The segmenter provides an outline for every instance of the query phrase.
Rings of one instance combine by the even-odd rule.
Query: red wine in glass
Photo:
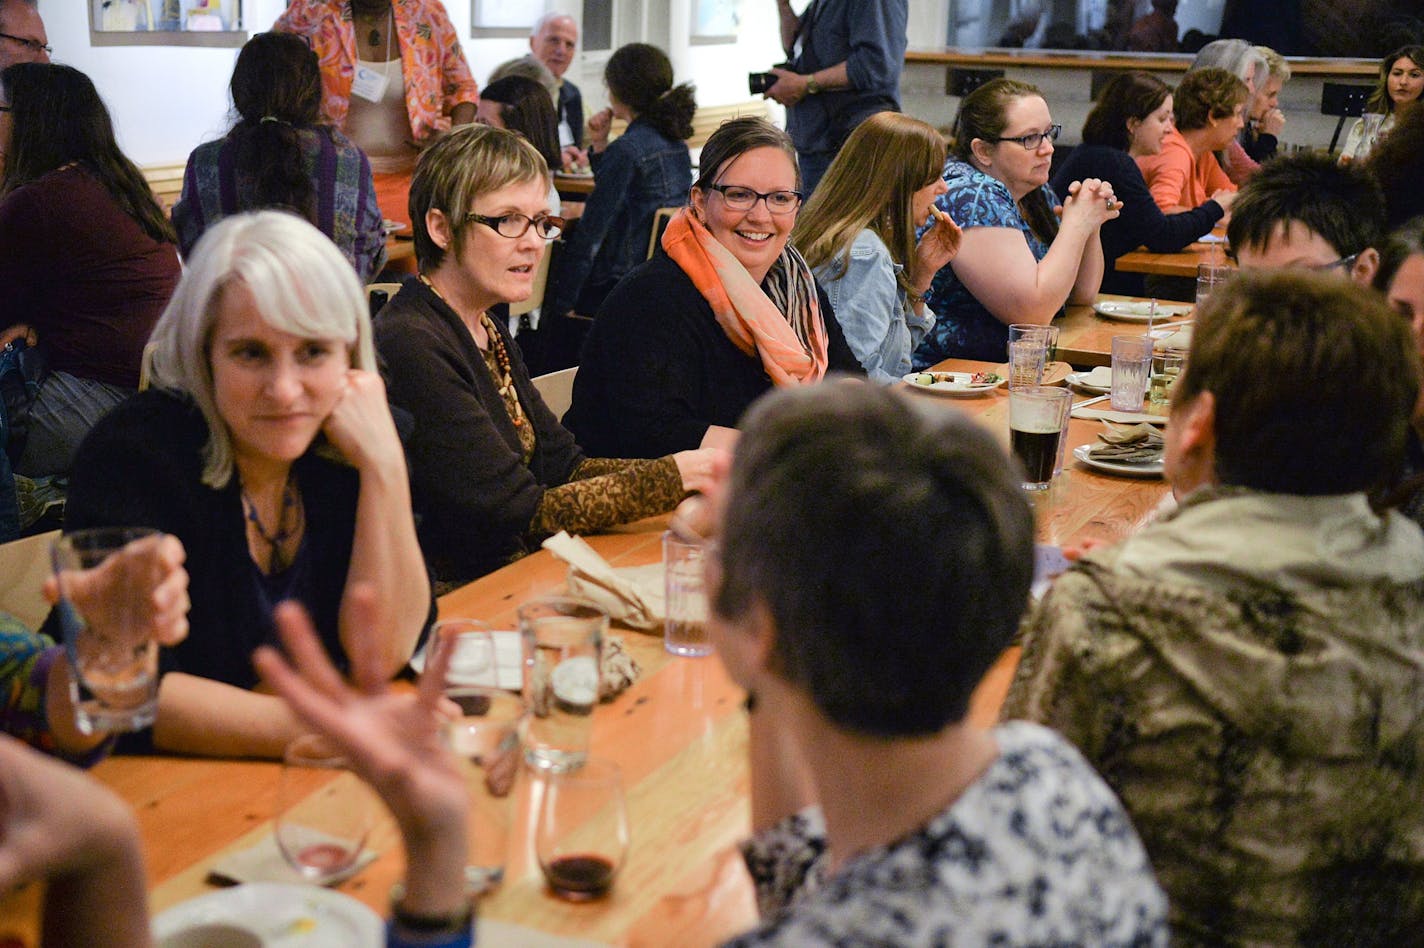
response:
[[[556,858],[542,867],[547,881],[556,895],[572,901],[584,901],[596,899],[606,894],[612,884],[615,868],[610,860],[602,856],[590,854],[573,854]]]
[[[330,876],[341,872],[354,863],[357,854],[347,847],[332,843],[317,843],[302,848],[295,855],[295,861],[321,876]]]

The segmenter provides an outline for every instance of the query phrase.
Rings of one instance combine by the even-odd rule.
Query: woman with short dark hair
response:
[[[172,213],[185,257],[205,230],[228,215],[265,208],[286,208],[298,213],[333,240],[351,262],[362,282],[373,279],[385,260],[385,236],[369,163],[363,152],[341,132],[321,122],[321,77],[316,56],[300,38],[287,33],[259,33],[245,44],[236,61],[229,89],[239,120],[224,138],[198,146],[188,159],[181,196]]]
[[[1055,192],[1063,193],[1072,181],[1092,177],[1113,182],[1114,192],[1123,204],[1119,217],[1104,224],[1101,230],[1105,270],[1101,291],[1135,296],[1144,294],[1143,275],[1115,271],[1115,259],[1144,245],[1153,253],[1175,253],[1208,232],[1223,218],[1236,194],[1220,189],[1209,200],[1190,210],[1167,215],[1156,205],[1135,159],[1159,154],[1172,125],[1173,99],[1171,88],[1147,72],[1131,72],[1117,76],[1103,88],[1084,125],[1081,144],[1076,147],[1052,178]]]
[[[138,384],[144,344],[178,281],[180,269],[174,233],[140,171],[118,148],[108,112],[89,77],[69,66],[21,62],[0,73],[5,111],[0,112],[0,151],[5,157],[0,189],[0,285],[6,287],[0,307],[0,345],[23,337],[47,350],[51,368],[40,387],[31,414],[27,440],[14,468],[17,473],[34,477],[68,473],[77,444],[100,416],[133,393]]]

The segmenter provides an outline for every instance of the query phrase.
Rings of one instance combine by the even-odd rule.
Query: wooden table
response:
[[[1141,335],[1147,331],[1147,323],[1108,319],[1101,316],[1089,305],[1068,305],[1065,316],[1053,323],[1060,329],[1056,358],[1081,368],[1111,365],[1111,339],[1117,335]],[[1179,315],[1168,316],[1164,315],[1154,323],[1154,327],[1182,328],[1176,325],[1189,318]],[[1104,294],[1098,300],[1129,301],[1144,301],[1139,298]],[[1177,302],[1162,301],[1162,305],[1177,307],[1185,305]]]
[[[594,175],[574,175],[561,172],[556,172],[553,177],[554,185],[561,198],[577,201],[585,201],[594,189]]]
[[[1119,256],[1114,265],[1116,270],[1164,276],[1196,278],[1198,265],[1204,263],[1223,264],[1228,262],[1224,244],[1195,242],[1182,251],[1174,253],[1156,253],[1141,249]]]
[[[627,630],[620,633],[644,672],[631,689],[595,712],[592,752],[618,761],[623,771],[633,837],[630,856],[611,894],[602,901],[574,905],[547,894],[533,858],[529,800],[541,791],[541,782],[526,771],[527,793],[515,821],[506,881],[480,905],[480,916],[569,936],[634,946],[710,946],[755,924],[754,897],[736,846],[749,828],[746,718],[740,709],[741,691],[729,681],[715,657],[689,659],[668,656],[657,637]],[[208,891],[207,868],[221,853],[251,845],[271,832],[279,767],[271,763],[144,757],[105,760],[93,772],[134,806],[144,842],[153,912]],[[1166,490],[1162,482],[1112,478],[1081,468],[1071,460],[1052,487],[1033,498],[1043,542],[1120,538],[1146,520]],[[519,603],[563,584],[564,565],[541,551],[445,596],[440,603],[441,616],[473,616],[510,628]],[[381,825],[371,843],[382,855],[341,889],[385,915],[390,886],[404,874],[399,840],[391,824]],[[615,566],[656,562],[664,518],[651,518],[588,539]],[[1007,442],[1007,394],[1001,389],[976,398],[950,399],[923,393],[905,394],[929,410],[968,411]],[[1018,658],[1012,649],[993,668],[975,695],[970,716],[983,724],[994,720]],[[0,901],[0,933],[17,928],[33,937],[34,889]],[[1071,421],[1070,448],[1094,438],[1097,422]],[[984,370],[986,364],[949,360],[939,370]],[[484,948],[498,943],[481,935]]]

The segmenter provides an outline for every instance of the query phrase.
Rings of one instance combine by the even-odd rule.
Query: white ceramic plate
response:
[[[1163,475],[1164,463],[1161,459],[1145,462],[1127,462],[1098,459],[1089,454],[1092,445],[1084,444],[1074,449],[1073,454],[1076,459],[1091,468],[1106,473],[1135,477],[1159,477]]]
[[[1066,375],[1066,380],[1069,385],[1084,392],[1095,394],[1106,394],[1110,392],[1110,386],[1097,385],[1087,380],[1092,372],[1073,372]]]
[[[380,948],[384,945],[385,927],[381,918],[367,906],[345,894],[314,886],[273,883],[249,883],[193,898],[170,908],[153,919],[153,931],[157,941],[198,925],[223,923],[248,929],[260,938],[263,946],[302,948]]]
[[[1192,306],[1185,304],[1173,304],[1158,302],[1155,313],[1155,317],[1151,317],[1151,301],[1133,300],[1101,300],[1093,304],[1094,311],[1105,318],[1116,321],[1146,323],[1152,318],[1158,321],[1181,318],[1191,312]]]
[[[959,397],[980,395],[1004,385],[1007,379],[1001,376],[996,381],[976,383],[972,382],[973,374],[962,372],[946,372],[918,373],[912,372],[902,377],[902,381],[912,390],[953,397]],[[916,383],[914,379],[923,374],[933,375],[937,381],[930,385]]]

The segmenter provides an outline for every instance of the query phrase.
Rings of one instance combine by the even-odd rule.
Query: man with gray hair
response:
[[[551,11],[538,19],[531,32],[530,45],[533,56],[545,66],[558,81],[556,109],[559,120],[559,133],[564,167],[568,168],[587,165],[587,155],[579,146],[583,136],[584,114],[580,89],[564,77],[578,48],[579,34],[577,24],[571,15]]]
[[[24,62],[48,63],[51,50],[43,22],[37,9],[37,0],[0,0],[0,69],[7,68],[11,65]]]

